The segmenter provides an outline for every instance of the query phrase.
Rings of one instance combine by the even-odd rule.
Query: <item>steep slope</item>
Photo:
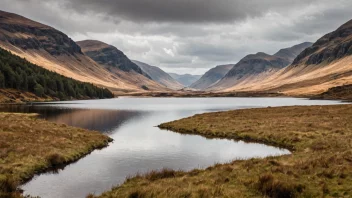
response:
[[[298,55],[296,59],[294,60],[293,65],[297,65],[302,64],[311,65],[315,64],[316,65],[324,62],[325,61],[329,63],[335,60],[340,59],[347,56],[352,55],[352,19],[346,23],[333,32],[327,34],[318,40],[318,41]]]
[[[290,95],[310,95],[319,94],[326,91],[330,88],[347,84],[352,84],[352,20],[351,20],[332,32],[327,34],[321,38],[310,47],[301,52],[293,62],[293,64],[286,68],[265,77],[265,78],[253,80],[241,85],[237,85],[225,90],[228,91],[236,91],[240,90],[249,91],[266,90],[284,93]]]
[[[80,41],[76,42],[81,48],[84,53],[91,58],[96,62],[104,66],[109,67],[115,67],[123,71],[128,72],[134,71],[135,72],[147,76],[145,77],[150,77],[144,73],[140,67],[139,67],[128,58],[123,52],[119,50],[115,47],[107,44],[100,41],[92,40],[83,40],[85,41]]]
[[[273,55],[279,57],[284,58],[290,62],[292,63],[297,56],[304,50],[307,48],[312,46],[314,44],[310,42],[305,42],[291,47],[289,48],[282,49],[280,50],[276,53]]]
[[[122,52],[115,47],[107,44],[100,41],[92,40],[87,40],[83,41],[76,42],[81,48],[84,54],[88,56],[99,64],[107,69],[112,73],[118,76],[126,82],[130,84],[136,85],[146,90],[168,90],[164,86],[152,80],[150,76],[143,71],[139,66],[134,63]]]
[[[291,63],[287,59],[279,57],[266,54],[262,52],[258,52],[260,53],[248,55],[244,58],[239,61],[219,82],[209,88],[209,89],[214,90],[222,90],[236,85],[249,79],[254,78],[261,74],[273,72],[283,68],[289,65]]]
[[[35,94],[40,99],[58,100],[59,99],[65,100],[74,99],[110,98],[114,95],[107,89],[100,88],[88,83],[80,82],[49,71],[31,63],[7,51],[0,48],[0,91],[3,99],[0,100],[4,102],[4,99],[8,101],[17,101],[22,98],[22,100],[37,100],[37,97],[21,97],[21,95],[25,96],[29,93]],[[6,93],[18,93],[14,95],[17,97],[6,97]]]
[[[273,55],[265,54],[267,53],[260,52],[256,54],[252,54],[248,55],[242,59],[217,83],[209,88],[211,90],[222,90],[226,89],[242,84],[246,84],[250,81],[254,80],[258,78],[264,78],[269,75],[281,69],[286,67],[291,64],[293,60],[297,53],[303,51],[306,47],[311,46],[311,43],[306,42],[289,48],[282,49],[278,52]]]
[[[201,75],[182,74],[170,73],[169,74],[169,75],[184,86],[187,87],[189,86],[201,78]]]
[[[80,81],[93,83],[97,85],[106,87],[114,91],[125,91],[142,90],[140,84],[135,84],[125,80],[124,77],[128,78],[124,72],[120,70],[114,73],[110,72],[105,68],[98,64],[82,52],[80,47],[71,39],[63,33],[53,28],[15,14],[0,11],[0,47],[10,51],[14,54],[26,59],[31,62],[49,70]]]
[[[221,65],[211,69],[205,73],[202,77],[191,85],[190,88],[198,89],[199,90],[203,90],[213,85],[223,78],[229,71],[233,68],[234,64],[230,64],[228,65]]]
[[[154,66],[151,66],[145,63],[133,60],[132,62],[139,66],[143,71],[147,74],[155,81],[171,89],[176,90],[182,89],[184,86],[174,79],[168,74],[162,70],[158,67]]]

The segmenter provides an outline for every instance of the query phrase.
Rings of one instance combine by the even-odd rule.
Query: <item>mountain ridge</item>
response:
[[[140,61],[132,60],[132,62],[133,62],[137,65],[146,73],[155,81],[156,81],[170,89],[177,90],[182,89],[184,86],[174,79],[167,73],[158,67],[149,65]]]
[[[281,49],[276,53],[274,55],[270,55],[263,52],[259,52],[255,54],[250,54],[241,59],[238,63],[234,65],[230,71],[220,80],[215,84],[207,88],[210,90],[221,90],[229,88],[245,82],[249,80],[254,79],[258,76],[268,75],[273,72],[277,71],[290,65],[297,51],[302,51],[308,46],[313,43],[305,42],[288,48]]]
[[[333,87],[342,86],[352,84],[352,19],[335,30],[326,34],[320,38],[311,46],[302,51],[295,59],[291,65],[280,70],[257,78],[249,80],[244,83],[240,83],[234,86],[223,89],[223,91],[267,91],[280,93],[293,96],[303,96],[305,97],[320,94],[327,91]]]
[[[191,84],[190,88],[198,89],[199,90],[203,90],[213,85],[223,78],[229,71],[233,68],[234,64],[230,64],[226,65],[219,65],[213,68],[208,71],[198,80],[192,84]]]
[[[134,71],[147,77],[150,78],[150,76],[146,75],[139,66],[134,63],[121,51],[114,46],[105,43],[100,41],[94,40],[82,40],[84,41],[79,41],[75,42],[81,47],[82,52],[94,60],[98,63],[105,66],[112,67],[116,67],[123,71],[127,72]]]
[[[49,26],[36,22],[32,20],[16,14],[0,11],[0,47],[9,51],[16,55],[26,59],[32,63],[40,66],[46,69],[77,80],[84,82],[94,83],[96,85],[108,88],[114,92],[147,91],[142,88],[146,86],[152,90],[167,90],[166,88],[151,80],[138,73],[130,74],[117,69],[112,72],[94,61],[83,53],[80,46],[76,43],[64,33]],[[128,79],[133,79],[132,82]]]

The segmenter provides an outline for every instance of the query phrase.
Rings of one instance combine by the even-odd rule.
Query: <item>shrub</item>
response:
[[[280,180],[275,179],[273,175],[271,174],[265,174],[261,176],[260,177],[256,185],[257,189],[263,194],[270,197],[275,198],[281,198],[283,197],[288,198],[292,198],[296,197],[298,191],[301,192],[302,190],[302,186],[298,185],[294,185]]]
[[[149,88],[145,85],[144,84],[141,88],[145,90],[149,90]]]
[[[0,192],[12,192],[16,191],[18,183],[12,176],[6,175],[1,177],[0,178],[0,190],[1,188]]]
[[[170,178],[175,177],[176,175],[176,171],[169,169],[163,169],[160,171],[152,171],[148,173],[145,175],[146,179],[151,180],[149,181],[154,181],[159,179]]]
[[[63,165],[64,164],[66,160],[65,159],[62,155],[55,153],[51,154],[49,154],[46,158],[46,159],[50,165],[50,166],[55,167],[59,165]]]

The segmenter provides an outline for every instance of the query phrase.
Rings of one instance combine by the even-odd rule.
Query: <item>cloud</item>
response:
[[[299,7],[303,4],[305,5],[322,1],[320,0],[295,0],[291,1],[273,0],[245,0],[247,1],[239,0],[172,0],[117,0],[113,1],[109,0],[70,0],[64,0],[67,9],[73,9],[82,13],[105,13],[110,16],[114,16],[128,20],[143,22],[173,22],[194,23],[203,22],[207,23],[212,22],[231,22],[249,17],[258,16],[264,14],[272,9],[283,9]]]
[[[1,9],[19,14],[54,27],[66,33],[75,40],[92,39],[100,40],[113,45],[121,50],[132,59],[143,61],[149,64],[159,66],[167,71],[197,73],[203,72],[219,64],[235,63],[248,54],[261,51],[272,54],[279,50],[302,42],[309,41],[313,42],[323,35],[334,30],[352,17],[350,10],[352,6],[352,0],[294,0],[290,1],[276,0],[176,0],[76,0],[0,0]]]

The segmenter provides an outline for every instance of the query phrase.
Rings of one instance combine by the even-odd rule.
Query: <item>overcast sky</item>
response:
[[[96,39],[114,45],[132,59],[138,60],[153,65],[158,66],[168,72],[200,74],[217,65],[222,64],[235,63],[249,53],[264,52],[272,54],[280,49],[307,41],[315,42],[318,38],[335,29],[352,18],[352,0],[346,0],[209,0],[59,0],[0,0],[0,9],[6,11],[13,12],[54,27],[64,32],[76,41],[87,39]]]

